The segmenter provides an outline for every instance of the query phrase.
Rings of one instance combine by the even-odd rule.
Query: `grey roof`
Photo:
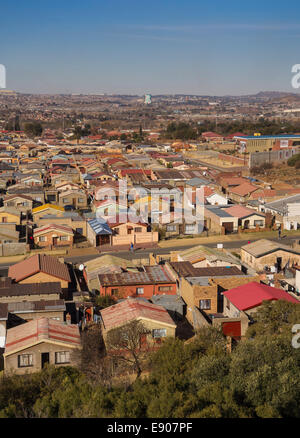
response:
[[[231,215],[224,210],[221,209],[222,206],[215,206],[205,205],[205,208],[213,212],[216,216],[221,217],[232,217],[232,215]],[[224,207],[226,207],[225,205]]]
[[[264,207],[274,210],[278,211],[279,213],[283,213],[285,208],[287,204],[298,203],[300,203],[300,194],[296,194],[298,195],[295,195],[283,198],[264,204]]]
[[[187,182],[186,184],[190,186],[194,186],[207,185],[212,183],[206,179],[195,177],[188,181]]]
[[[186,280],[193,285],[198,284],[196,285],[205,286],[209,286],[210,284],[209,277],[187,277]]]
[[[56,311],[54,310],[62,311],[66,311],[65,303],[63,299],[55,300],[43,301],[45,300],[37,301],[14,302],[8,303],[8,313],[16,313],[46,311]]]
[[[96,218],[89,221],[88,222],[88,223],[95,233],[97,235],[103,235],[112,234],[112,231],[106,222],[104,222],[98,218]]]
[[[155,304],[162,305],[162,306],[175,303],[179,304],[184,305],[184,302],[181,296],[177,295],[154,295],[151,297],[151,301]]]
[[[85,219],[77,213],[75,212],[64,212],[64,214],[62,215],[55,215],[51,214],[45,215],[40,219],[60,219],[69,218],[73,220],[81,221],[85,221]]]

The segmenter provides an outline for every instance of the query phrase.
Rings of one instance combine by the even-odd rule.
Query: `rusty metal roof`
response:
[[[242,274],[241,270],[234,266],[208,267],[196,268],[188,261],[181,262],[170,262],[171,267],[176,271],[179,276],[186,277],[209,277],[238,275]]]
[[[127,285],[146,284],[175,283],[174,279],[169,275],[161,265],[154,266],[145,266],[141,272],[126,272],[122,273],[102,274],[98,276],[101,286]]]

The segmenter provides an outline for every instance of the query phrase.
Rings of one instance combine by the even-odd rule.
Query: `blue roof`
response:
[[[287,139],[291,138],[291,139],[295,138],[299,138],[300,140],[300,133],[299,135],[295,134],[291,135],[286,134],[282,134],[280,135],[271,135],[249,136],[236,136],[233,138],[248,139]]]
[[[88,223],[91,227],[97,236],[98,235],[103,235],[112,234],[112,231],[106,222],[104,222],[101,220],[97,218],[96,218],[89,221],[88,222]]]

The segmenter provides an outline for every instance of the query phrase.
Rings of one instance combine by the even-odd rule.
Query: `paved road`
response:
[[[108,252],[84,256],[66,257],[64,261],[76,264],[80,264],[93,259],[97,257],[101,254],[108,254],[121,257],[130,260],[138,258],[148,258],[149,253],[162,254],[166,254],[170,251],[181,251],[196,246],[192,242],[191,238],[191,244],[182,246],[175,246],[173,247],[161,248],[137,249],[132,253],[129,251]],[[218,242],[223,244],[224,249],[232,249],[239,248],[244,245],[245,245],[250,241],[251,243],[251,238],[248,240],[242,240],[232,241]],[[287,238],[288,237],[284,237],[280,239],[277,238],[269,239],[279,243],[283,243],[287,245],[291,245],[295,240],[300,240],[300,235]],[[15,263],[5,264],[0,264],[0,276],[6,276],[7,274],[8,267]],[[204,244],[204,246],[215,248],[217,247],[217,243],[216,242]]]
[[[191,240],[191,244],[182,246],[177,246],[165,248],[153,248],[136,250],[132,253],[128,251],[108,252],[105,254],[110,254],[114,256],[118,256],[130,260],[138,258],[146,258],[150,253],[161,254],[166,254],[171,251],[182,251],[191,248],[195,246]],[[223,244],[224,249],[235,249],[247,244],[252,239],[248,239],[250,240],[218,242]],[[90,255],[88,256],[81,256],[66,258],[64,259],[68,262],[77,263],[82,263],[95,258],[99,255]],[[300,240],[300,234],[299,236],[287,238],[276,239],[269,239],[279,243],[283,243],[287,245],[291,245],[295,240]],[[218,244],[215,242],[213,243],[209,243],[202,245],[207,247],[216,248]]]

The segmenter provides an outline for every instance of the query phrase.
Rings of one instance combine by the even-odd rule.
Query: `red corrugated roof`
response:
[[[75,347],[80,347],[80,335],[78,325],[68,325],[48,318],[44,318],[39,318],[18,326],[7,330],[7,336],[6,340],[5,353],[9,353],[13,351],[23,349],[32,344],[37,342],[50,340],[55,342],[64,343],[67,345]]]
[[[238,309],[244,311],[251,308],[261,305],[264,300],[270,301],[273,300],[283,300],[288,301],[294,303],[300,303],[297,299],[293,297],[286,292],[280,289],[276,288],[260,283],[254,282],[234,288],[223,293],[224,296]]]
[[[158,321],[161,323],[169,324],[175,326],[174,322],[166,310],[161,306],[150,303],[146,301],[141,301],[137,299],[129,298],[117,304],[104,309],[100,312],[103,320],[105,329],[109,330],[122,325],[128,323],[133,320],[138,319],[144,319],[142,318]]]

